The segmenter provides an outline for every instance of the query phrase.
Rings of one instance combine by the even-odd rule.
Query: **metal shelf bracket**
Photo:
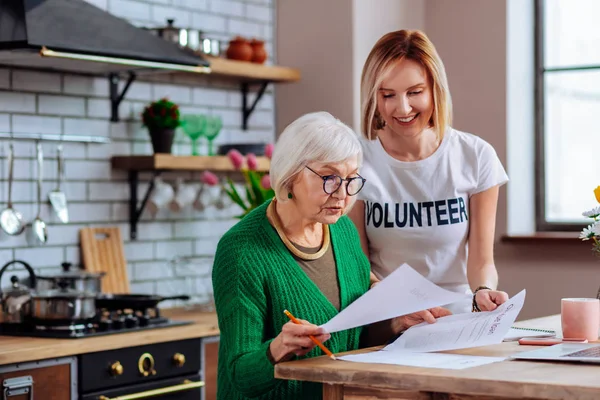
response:
[[[260,86],[254,100],[249,107],[249,89],[250,84],[248,82],[244,82],[241,84],[242,102],[242,111],[243,115],[242,124],[242,129],[247,131],[248,127],[248,120],[265,91],[267,86],[271,82],[265,81],[260,83]]]
[[[161,175],[161,171],[156,171],[153,177],[150,181],[148,188],[143,198],[139,208],[137,207],[138,197],[139,171],[132,171],[129,171],[130,198],[129,200],[130,236],[131,241],[137,239],[137,226],[152,191],[155,185],[155,178]]]
[[[136,74],[130,71],[128,74],[128,78],[122,91],[119,94],[119,83],[121,79],[118,73],[109,73],[109,89],[111,105],[111,122],[119,122],[119,106],[127,92],[130,86],[136,78]]]

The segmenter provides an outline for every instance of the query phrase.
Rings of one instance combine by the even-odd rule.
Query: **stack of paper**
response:
[[[356,362],[393,364],[436,368],[459,369],[501,361],[505,358],[491,357],[480,357],[449,354],[437,354],[433,352],[483,346],[499,343],[507,336],[524,303],[526,291],[524,290],[493,311],[487,312],[458,314],[440,318],[433,324],[424,322],[407,330],[396,341],[379,351],[354,355],[341,356],[337,359]],[[468,295],[451,292],[439,287],[426,279],[405,263],[392,273],[373,289],[367,292],[348,307],[321,327],[331,333],[396,317],[462,300]]]

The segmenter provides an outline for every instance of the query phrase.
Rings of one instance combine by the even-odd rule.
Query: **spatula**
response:
[[[57,187],[49,193],[49,200],[59,219],[64,223],[68,223],[69,219],[68,212],[66,196],[64,192],[62,191],[61,186],[63,180],[64,170],[64,166],[63,151],[62,144],[59,144],[57,148],[57,163],[58,167],[57,176]]]

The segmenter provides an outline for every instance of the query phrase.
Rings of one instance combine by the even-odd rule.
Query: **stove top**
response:
[[[193,321],[175,321],[161,316],[157,308],[151,313],[147,310],[143,312],[102,312],[92,319],[88,320],[41,320],[31,319],[23,323],[16,324],[12,323],[0,323],[0,335],[74,339],[141,331],[178,326],[189,325]]]

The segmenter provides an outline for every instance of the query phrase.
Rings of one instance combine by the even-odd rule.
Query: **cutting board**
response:
[[[83,265],[85,270],[92,272],[105,272],[106,274],[102,280],[102,292],[107,293],[130,293],[129,281],[127,271],[127,265],[121,233],[119,227],[105,227],[89,228],[80,229],[80,239]]]

